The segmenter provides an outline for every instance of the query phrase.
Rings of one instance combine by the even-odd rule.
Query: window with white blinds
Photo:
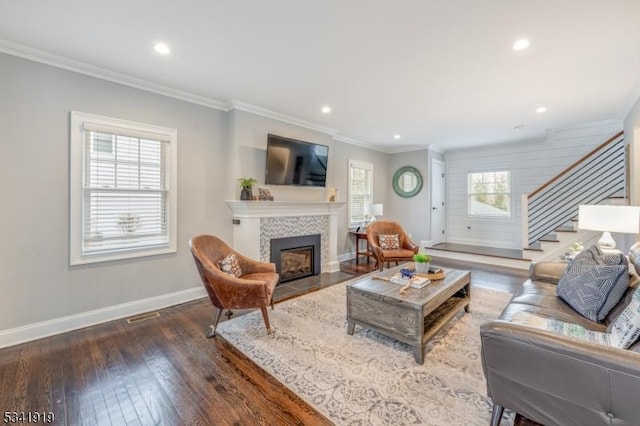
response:
[[[177,132],[173,129],[168,129],[87,114],[72,112],[71,136],[72,153],[71,188],[71,264],[78,264],[135,257],[176,251],[176,156]]]
[[[353,160],[349,160],[349,226],[357,226],[365,222],[367,218],[365,214],[365,207],[371,204],[373,195],[373,164]]]

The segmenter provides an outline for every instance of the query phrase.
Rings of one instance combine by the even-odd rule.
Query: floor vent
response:
[[[127,321],[130,325],[131,324],[158,317],[160,316],[160,312],[151,312],[128,318]]]

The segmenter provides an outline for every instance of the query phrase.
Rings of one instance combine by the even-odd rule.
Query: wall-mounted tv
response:
[[[325,187],[328,157],[328,146],[306,142],[275,135],[269,133],[267,143],[266,166],[266,174],[265,183],[273,185],[284,185],[307,186]]]

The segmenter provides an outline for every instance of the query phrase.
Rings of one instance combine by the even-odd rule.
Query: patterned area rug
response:
[[[481,364],[479,326],[486,320],[497,317],[511,297],[506,293],[476,288],[472,290],[471,312],[464,315],[462,311],[427,344],[424,365],[416,365],[411,347],[403,343],[358,326],[353,336],[346,335],[346,282],[278,304],[269,313],[274,334],[267,336],[260,312],[255,311],[221,323],[217,333],[337,425],[489,425],[491,403],[487,396]],[[505,412],[503,424],[512,424],[512,417]]]

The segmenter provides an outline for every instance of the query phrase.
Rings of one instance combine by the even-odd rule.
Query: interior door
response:
[[[431,238],[432,246],[446,241],[445,230],[445,219],[446,215],[445,204],[445,179],[444,162],[432,158],[431,167]]]

